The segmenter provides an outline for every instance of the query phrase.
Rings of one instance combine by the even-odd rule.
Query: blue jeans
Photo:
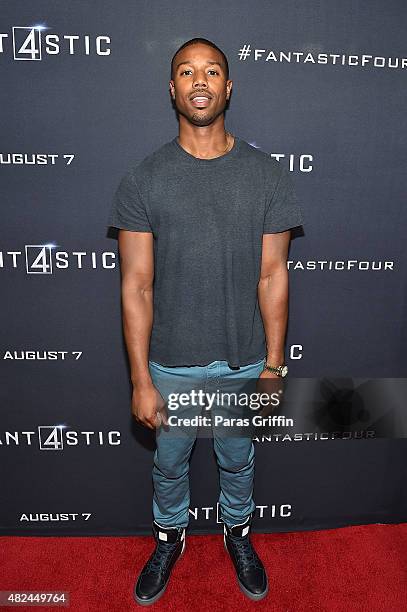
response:
[[[189,488],[189,459],[196,438],[197,428],[189,428],[188,435],[183,435],[182,432],[172,435],[161,427],[156,437],[157,447],[154,454],[154,460],[152,473],[154,489],[153,500],[153,514],[155,522],[166,527],[187,527],[189,522],[190,493]],[[223,436],[213,426],[214,449],[219,470],[220,488],[219,504],[221,518],[229,527],[242,523],[255,508],[253,497],[254,473],[254,445],[251,436]],[[227,361],[216,361],[204,366],[169,367],[150,361],[149,366],[153,384],[159,391],[165,401],[173,390],[189,384],[193,378],[204,392],[215,392],[222,380],[234,383],[236,378],[257,379],[264,368],[265,358],[257,362],[237,368],[229,368]],[[182,409],[182,416],[192,416],[197,414],[197,408],[187,406]],[[173,414],[167,407],[169,417]]]

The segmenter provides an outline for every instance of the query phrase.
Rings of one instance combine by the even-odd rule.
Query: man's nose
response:
[[[207,87],[207,83],[206,76],[204,72],[197,74],[195,79],[194,82],[194,87]]]

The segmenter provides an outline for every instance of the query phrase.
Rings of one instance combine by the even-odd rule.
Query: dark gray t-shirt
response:
[[[302,224],[303,218],[289,172],[274,158],[236,136],[234,145],[228,153],[212,159],[198,159],[181,147],[176,137],[130,168],[117,187],[107,225],[128,230],[153,233],[155,265],[153,325],[151,335],[149,359],[166,366],[205,365],[216,360],[226,360],[232,368],[261,360],[266,354],[265,333],[257,296],[257,288],[260,272],[263,233],[280,232]]]

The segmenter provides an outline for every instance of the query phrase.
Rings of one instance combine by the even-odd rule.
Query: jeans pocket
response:
[[[163,367],[162,365],[153,361],[149,360],[149,365],[152,365],[156,367]]]
[[[266,358],[261,358],[259,361],[255,362],[252,363],[245,366],[242,367],[244,368],[251,368],[258,367],[266,363]]]
[[[256,362],[253,364],[251,365],[258,365],[262,363],[265,363],[266,361],[266,357],[263,357],[265,358],[261,358],[258,362]]]

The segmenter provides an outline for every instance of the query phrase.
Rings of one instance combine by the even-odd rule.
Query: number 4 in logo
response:
[[[45,245],[25,245],[26,261],[26,272],[29,274],[52,274],[51,246]]]
[[[58,426],[38,426],[39,442],[40,450],[63,450],[62,426]]]
[[[32,27],[13,27],[13,44],[14,60],[41,60],[41,28]]]

